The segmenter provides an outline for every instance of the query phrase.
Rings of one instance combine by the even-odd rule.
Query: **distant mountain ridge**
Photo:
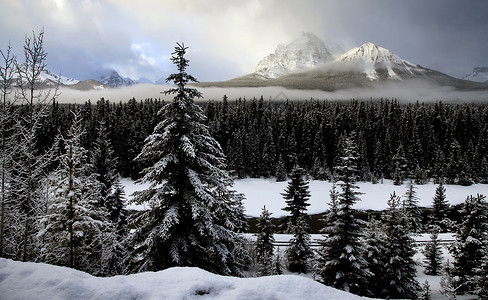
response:
[[[488,67],[476,67],[472,72],[461,79],[455,78],[434,70],[423,67],[404,59],[387,49],[370,42],[364,44],[345,51],[337,44],[329,41],[325,42],[314,34],[309,32],[303,32],[300,36],[286,43],[282,43],[277,46],[274,52],[264,57],[254,68],[254,72],[237,78],[218,82],[202,82],[194,85],[205,87],[254,87],[277,86],[295,89],[317,89],[327,91],[332,91],[343,89],[373,86],[383,82],[393,82],[400,83],[407,80],[416,80],[425,81],[436,85],[453,87],[457,89],[488,89]],[[98,80],[91,79],[82,81],[57,75],[47,70],[41,75],[42,81],[40,87],[45,88],[51,87],[57,84],[79,90],[101,89],[131,86],[138,84],[162,84],[166,82],[164,76],[155,82],[143,77],[137,80],[121,76],[116,70],[110,70]]]
[[[288,44],[280,44],[274,53],[269,55],[259,62],[253,73],[226,81],[216,82],[206,82],[195,84],[202,87],[254,87],[277,86],[294,89],[314,89],[330,91],[353,88],[372,87],[384,82],[395,82],[400,85],[402,81],[416,80],[440,86],[448,86],[462,90],[488,89],[488,84],[455,78],[435,70],[429,69],[403,59],[389,50],[370,42],[365,43],[359,47],[355,47],[339,55],[333,54],[329,47],[313,34],[305,33],[298,38]]]

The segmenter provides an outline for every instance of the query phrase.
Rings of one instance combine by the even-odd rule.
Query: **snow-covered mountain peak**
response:
[[[363,63],[364,67],[364,72],[368,77],[369,79],[374,80],[379,79],[376,70],[378,67],[387,68],[389,78],[402,80],[394,70],[398,70],[412,74],[414,69],[419,71],[420,67],[417,65],[409,62],[401,58],[387,49],[370,42],[368,42],[358,47],[356,47],[348,51],[338,58],[337,62],[342,62]]]
[[[130,86],[136,84],[136,82],[130,78],[126,77],[122,77],[117,71],[113,70],[111,70],[109,74],[101,77],[100,82],[109,86],[113,87]]]
[[[326,46],[322,40],[312,33],[304,32],[299,37],[288,43],[278,45],[274,53],[267,56],[259,62],[255,69],[255,73],[265,79],[276,78],[289,73],[306,70],[326,62],[333,61],[335,57],[331,48]],[[334,49],[338,47],[333,44]]]
[[[488,82],[488,67],[475,67],[471,73],[463,77],[462,79],[467,80],[478,82]]]
[[[348,51],[339,58],[338,61],[351,61],[360,59],[365,62],[377,63],[388,62],[392,62],[400,64],[402,63],[402,59],[395,55],[389,50],[370,42],[364,44],[359,47],[356,47]]]

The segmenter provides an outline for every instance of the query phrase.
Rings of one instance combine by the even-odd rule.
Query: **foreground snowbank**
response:
[[[85,273],[67,268],[38,263],[24,263],[0,258],[0,298],[13,300],[18,299],[101,299],[105,300],[142,299],[248,299],[305,299],[309,300],[320,299],[366,299],[348,293],[325,286],[310,279],[293,275],[286,275],[255,278],[240,278],[220,276],[195,268],[172,268],[158,272],[149,272],[125,276],[118,276],[107,278],[98,278]]]

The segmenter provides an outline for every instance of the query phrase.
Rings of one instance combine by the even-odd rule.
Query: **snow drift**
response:
[[[102,299],[106,300],[141,299],[294,299],[305,299],[309,300],[318,299],[366,299],[358,296],[325,286],[308,278],[292,275],[285,275],[256,278],[240,278],[220,276],[195,268],[172,268],[157,272],[148,272],[125,276],[118,276],[106,278],[98,278],[85,273],[67,268],[38,263],[23,263],[1,258],[0,263],[0,298],[13,300],[18,299]]]

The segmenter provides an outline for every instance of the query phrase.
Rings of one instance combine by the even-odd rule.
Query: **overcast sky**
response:
[[[478,66],[488,66],[488,1],[484,0],[337,0],[333,1],[315,0],[265,0],[261,1],[221,0],[192,1],[188,0],[0,0],[0,49],[5,50],[9,40],[21,61],[24,37],[44,28],[48,70],[81,80],[90,78],[98,79],[104,69],[114,69],[123,75],[136,79],[144,77],[154,80],[167,76],[174,70],[169,59],[176,42],[184,42],[190,49],[187,58],[191,59],[189,72],[201,81],[225,80],[250,73],[262,58],[275,50],[277,44],[290,41],[304,31],[313,32],[322,39],[336,42],[346,50],[367,42],[372,42],[390,50],[404,59],[460,78]]]

